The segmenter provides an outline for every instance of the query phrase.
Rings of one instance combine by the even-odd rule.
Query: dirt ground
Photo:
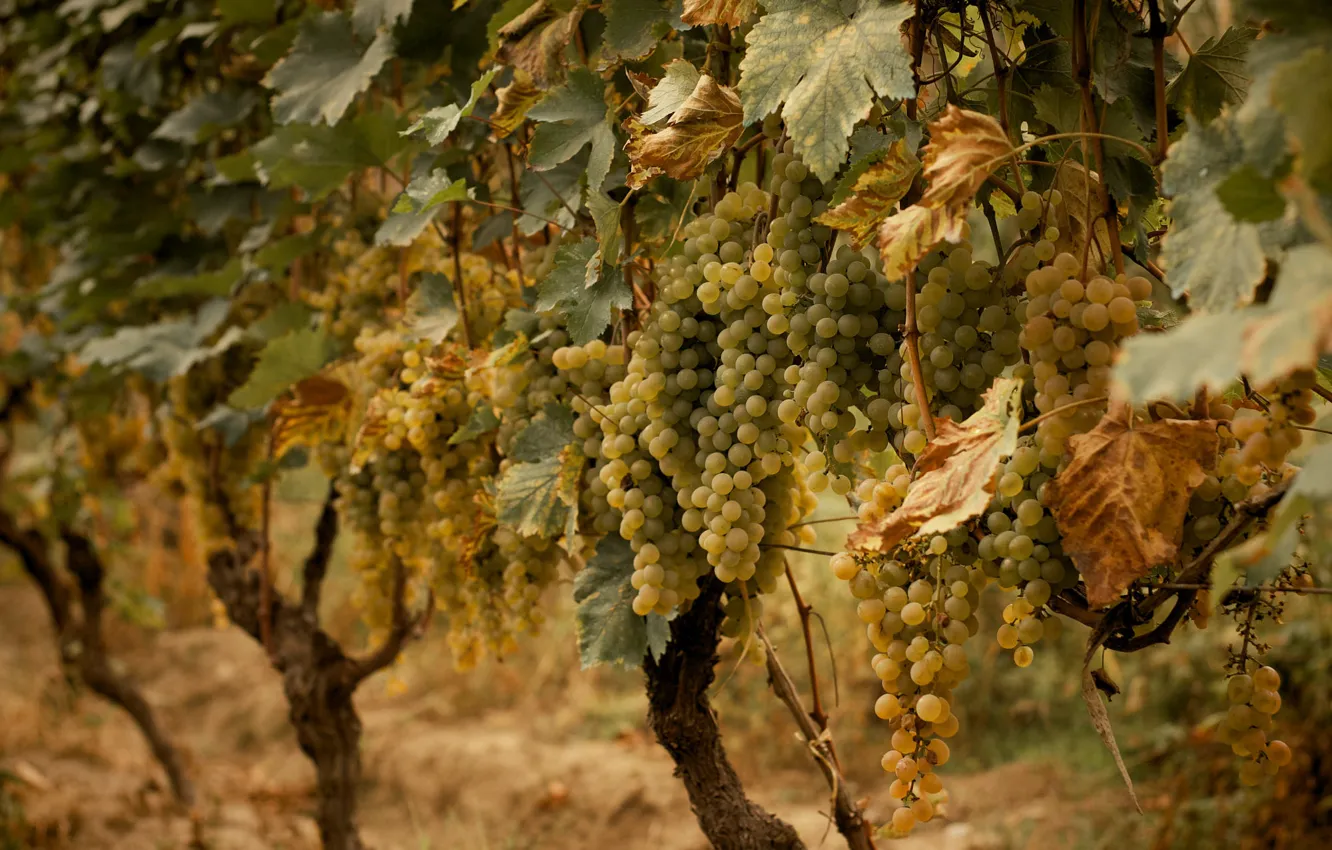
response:
[[[14,774],[35,847],[93,850],[162,850],[200,846],[216,850],[293,850],[318,847],[312,812],[313,773],[287,724],[280,683],[253,642],[235,629],[116,634],[116,657],[140,684],[164,724],[186,751],[201,798],[193,813],[172,805],[162,779],[128,717],[92,696],[74,694],[61,678],[41,600],[25,586],[0,586],[0,770]],[[390,680],[373,680],[357,697],[364,724],[365,782],[361,818],[365,839],[375,850],[499,850],[599,848],[702,850],[706,847],[668,758],[646,732],[641,701],[610,704],[588,684],[541,704],[511,702],[491,708],[477,702],[489,682],[465,679],[424,650],[409,656]],[[1032,822],[1049,820],[1063,788],[1060,772],[1051,766],[1018,764],[977,775],[952,777],[949,814],[894,846],[908,850],[1002,850],[1024,846]],[[816,771],[753,772],[740,767],[753,798],[795,825],[811,848],[845,846],[828,828],[826,792]],[[870,813],[885,818],[884,781],[872,791]],[[518,683],[547,674],[539,668],[507,671]],[[512,691],[516,682],[495,680],[494,685]]]

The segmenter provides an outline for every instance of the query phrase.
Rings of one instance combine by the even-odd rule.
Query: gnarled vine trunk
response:
[[[717,850],[803,850],[804,845],[794,828],[747,798],[742,784],[726,754],[707,692],[714,679],[722,611],[718,604],[723,586],[710,576],[690,609],[671,623],[671,641],[659,662],[649,657],[644,662],[649,702],[648,722],[663,747],[669,752],[676,765],[676,775],[682,780],[703,833]]]

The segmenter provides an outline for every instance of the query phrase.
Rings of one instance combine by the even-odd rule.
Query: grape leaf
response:
[[[1266,266],[1259,231],[1254,224],[1235,220],[1216,195],[1216,186],[1243,159],[1242,144],[1229,121],[1221,118],[1203,127],[1190,119],[1189,132],[1172,147],[1163,167],[1163,193],[1174,198],[1170,209],[1174,224],[1165,237],[1162,258],[1168,271],[1167,281],[1176,298],[1188,294],[1190,306],[1197,310],[1224,310],[1252,301],[1255,289],[1265,275]]]
[[[1089,604],[1096,607],[1112,604],[1131,583],[1157,566],[1175,562],[1190,496],[1215,465],[1220,444],[1215,421],[1173,420],[1129,424],[1133,412],[1127,404],[1117,402],[1092,432],[1068,438],[1071,461],[1054,481],[1051,510],[1061,531],[1064,551],[1074,560],[1086,583]]]
[[[635,60],[647,56],[653,49],[667,29],[670,13],[663,0],[603,0],[602,9],[606,22],[603,37],[610,56],[619,61]]]
[[[217,330],[229,311],[229,301],[219,298],[208,302],[201,307],[193,318],[173,319],[150,325],[120,327],[112,335],[91,339],[79,352],[80,359],[88,363],[131,370],[159,382],[185,373],[195,364],[208,359],[239,341],[243,333],[234,328],[210,346],[203,345],[203,341]]]
[[[436,272],[427,272],[420,275],[416,288],[408,302],[410,310],[408,322],[416,339],[428,339],[437,344],[441,343],[461,318],[455,302],[452,284],[444,274]]]
[[[598,250],[588,264],[586,283],[593,284],[600,273],[604,262],[616,263],[619,259],[622,240],[620,222],[621,206],[604,193],[597,191],[589,193],[587,204],[589,211],[592,215],[598,236]]]
[[[1284,113],[1286,126],[1298,149],[1296,171],[1321,193],[1332,194],[1332,123],[1328,119],[1327,103],[1332,102],[1332,52],[1323,46],[1305,51],[1295,60],[1284,64],[1277,72],[1273,80],[1273,103]]]
[[[817,222],[848,233],[854,246],[858,249],[866,244],[882,222],[893,210],[909,189],[921,166],[920,162],[906,147],[904,140],[898,140],[891,147],[882,160],[865,171],[854,184],[851,197],[839,205],[824,212],[816,218]]]
[[[272,455],[280,458],[290,449],[297,446],[315,447],[326,441],[339,439],[345,429],[352,405],[352,397],[347,386],[338,380],[321,375],[314,375],[299,382],[294,386],[291,398],[280,400],[273,406]]]
[[[557,454],[566,447],[577,442],[574,430],[575,415],[567,406],[551,402],[544,407],[543,415],[533,420],[516,435],[508,455],[512,459],[523,462],[536,462]]]
[[[630,171],[626,181],[631,188],[640,188],[655,176],[663,173],[676,180],[689,181],[699,177],[709,164],[731,147],[743,129],[741,101],[730,88],[718,85],[709,75],[702,75],[688,99],[674,112],[664,129],[652,133],[637,119],[630,118],[626,123],[631,135],[626,150],[630,160]]]
[[[356,0],[351,15],[351,22],[356,35],[363,40],[368,40],[374,37],[380,26],[391,30],[398,22],[407,20],[411,14],[414,0]]]
[[[548,226],[547,218],[566,228],[572,228],[576,220],[573,210],[581,206],[583,167],[576,161],[570,161],[548,172],[524,174],[521,179],[519,193],[520,201],[525,212],[530,213],[519,218],[518,225],[521,232],[526,235],[533,235]]]
[[[214,92],[205,92],[193,98],[179,109],[167,116],[152,134],[154,138],[161,138],[189,145],[197,143],[213,136],[217,131],[234,125],[245,119],[258,103],[258,99],[251,90],[235,91],[225,89]]]
[[[290,52],[281,62],[270,70],[264,81],[265,85],[277,91],[272,104],[273,117],[279,124],[325,122],[331,125],[338,122],[356,97],[366,89],[393,52],[393,38],[386,32],[380,33],[363,53],[353,34],[349,20],[339,12],[326,12],[307,19],[303,24]]]
[[[294,385],[320,372],[337,354],[336,342],[321,328],[294,330],[267,343],[246,382],[229,395],[227,404],[234,408],[257,408],[265,405]]]
[[[567,329],[574,344],[584,344],[599,336],[609,326],[612,310],[629,309],[634,299],[617,265],[603,266],[602,273],[593,284],[588,285],[586,279],[587,266],[598,249],[596,241],[588,238],[575,243],[565,243],[557,249],[552,269],[541,282],[535,309],[539,311],[558,309],[566,315]]]
[[[851,151],[850,155],[851,161],[849,166],[844,170],[830,199],[831,205],[839,205],[850,197],[856,183],[862,174],[883,158],[893,141],[893,137],[867,126],[863,126],[856,129],[850,140]],[[914,149],[908,144],[907,149],[912,151],[914,157]]]
[[[1315,364],[1322,353],[1332,349],[1332,288],[1327,285],[1327,269],[1332,267],[1332,253],[1320,245],[1312,244],[1291,249],[1283,262],[1272,298],[1267,304],[1224,313],[1192,315],[1168,332],[1144,335],[1127,340],[1114,373],[1120,391],[1137,402],[1157,398],[1180,400],[1192,398],[1198,388],[1220,392],[1244,375],[1257,384],[1268,383]]]
[[[540,122],[530,142],[528,164],[538,170],[547,170],[567,161],[590,143],[591,151],[587,167],[588,186],[593,190],[599,190],[609,170],[615,147],[615,136],[610,122],[611,112],[604,101],[604,83],[585,67],[571,71],[566,85],[549,93],[540,103],[529,109],[528,116]]]
[[[1216,186],[1215,192],[1225,209],[1236,221],[1257,223],[1274,220],[1284,215],[1287,207],[1286,199],[1279,190],[1275,179],[1263,175],[1254,167],[1246,163],[1239,166]]]
[[[185,296],[227,296],[244,275],[242,262],[237,257],[216,271],[185,275],[159,274],[143,278],[136,282],[133,292],[134,299],[155,299]]]
[[[570,511],[577,511],[578,490],[584,459],[580,446],[568,445],[557,454],[535,462],[516,463],[508,468],[498,480],[497,515],[500,522],[513,527],[521,535],[557,538],[564,532]]]
[[[544,97],[544,91],[535,85],[530,74],[520,69],[515,69],[513,78],[509,85],[497,90],[498,107],[490,119],[498,137],[503,138],[509,135],[525,121],[530,108]]]
[[[639,119],[642,123],[648,125],[655,124],[668,118],[685,103],[697,87],[701,74],[693,64],[684,59],[676,59],[665,66],[665,74],[652,88],[647,97],[648,108],[640,114]]]
[[[496,56],[503,62],[526,72],[537,86],[544,89],[559,79],[563,72],[562,55],[567,47],[574,42],[574,35],[587,5],[586,0],[580,0],[569,12],[562,13],[546,0],[539,0],[527,9],[514,17],[497,31],[499,45]]]
[[[1088,257],[1098,270],[1103,269],[1113,258],[1108,228],[1096,211],[1099,205],[1099,178],[1079,162],[1069,159],[1060,164],[1055,172],[1052,188],[1059,190],[1063,202],[1049,214],[1059,228],[1059,238],[1055,243],[1056,250],[1080,256],[1089,239],[1087,216],[1090,209],[1095,225],[1095,249],[1089,252]]]
[[[681,16],[683,23],[694,26],[714,24],[722,24],[732,28],[738,28],[747,22],[757,10],[758,0],[683,0],[683,12]]]
[[[880,520],[861,524],[848,538],[848,546],[889,553],[907,537],[946,532],[982,513],[993,497],[1002,468],[1001,458],[1011,455],[1016,447],[1021,416],[1021,379],[999,378],[986,393],[983,407],[959,425],[946,418],[935,420],[936,434],[916,463],[915,475],[905,500],[894,512]]]
[[[928,187],[918,202],[886,220],[879,231],[879,246],[884,265],[883,273],[890,279],[899,279],[940,241],[960,239],[977,190],[998,166],[1007,162],[1013,148],[998,122],[992,117],[950,105],[943,116],[930,124],[930,139],[925,148],[923,175]]]
[[[574,599],[577,604],[576,623],[581,664],[585,669],[601,664],[618,664],[630,668],[639,666],[649,651],[657,659],[665,651],[669,636],[669,627],[665,618],[654,613],[642,618],[633,612],[632,603],[637,594],[631,583],[634,555],[629,543],[615,534],[608,534],[598,541],[594,555],[574,579]]]
[[[337,127],[301,124],[283,126],[251,148],[259,175],[271,188],[300,187],[315,200],[321,199],[344,183],[351,174],[364,168],[381,166],[402,149],[404,142],[399,136],[396,120],[390,113],[368,113]]]
[[[431,109],[404,131],[404,135],[412,135],[423,131],[428,144],[435,146],[442,144],[451,134],[462,119],[471,115],[478,101],[500,69],[492,68],[484,73],[471,86],[469,97],[462,105],[451,104]]]
[[[1190,56],[1183,70],[1167,87],[1167,102],[1182,111],[1190,113],[1204,124],[1217,117],[1225,105],[1242,101],[1247,93],[1250,81],[1246,60],[1250,47],[1257,35],[1256,30],[1246,26],[1230,27],[1218,38],[1210,38]]]
[[[448,445],[454,445],[477,438],[498,428],[501,423],[492,406],[482,401],[474,407],[467,421],[451,435],[448,441]]]
[[[413,179],[395,201],[390,214],[375,232],[374,241],[376,245],[388,245],[403,246],[411,244],[420,233],[428,226],[441,205],[474,197],[474,191],[467,187],[465,179],[450,180],[446,170],[438,167],[431,174]]]
[[[797,152],[817,177],[828,181],[845,161],[848,138],[857,123],[868,117],[875,92],[886,101],[915,96],[910,58],[901,40],[900,26],[913,12],[913,4],[863,0],[844,5],[840,0],[771,0],[765,4],[766,12],[747,36],[747,50],[741,64],[740,90],[746,125],[760,120],[785,103],[782,114]]]

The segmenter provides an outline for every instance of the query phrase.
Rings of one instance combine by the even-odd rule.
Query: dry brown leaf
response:
[[[692,26],[715,24],[723,24],[733,28],[743,25],[757,11],[757,0],[684,0],[683,5],[682,21]]]
[[[1070,253],[1080,258],[1089,237],[1089,221],[1096,221],[1095,232],[1096,244],[1088,254],[1089,264],[1099,271],[1105,268],[1111,245],[1107,226],[1098,214],[1100,210],[1099,178],[1080,163],[1066,159],[1057,167],[1052,188],[1059,190],[1063,198],[1063,203],[1052,212],[1051,221],[1056,224],[1060,232],[1060,237],[1055,244],[1057,251]]]
[[[346,425],[352,401],[349,389],[342,381],[316,374],[299,382],[294,387],[293,398],[281,401],[276,405],[271,434],[275,456],[280,456],[295,445],[315,446],[322,442],[340,437]]]
[[[922,171],[928,187],[917,203],[885,221],[880,229],[879,243],[884,262],[884,274],[891,279],[900,278],[940,241],[957,241],[961,239],[966,218],[978,189],[996,168],[1008,160],[1014,149],[1002,128],[994,118],[950,105],[945,114],[929,126],[930,141],[925,148]]]
[[[1016,447],[1020,422],[1022,380],[1002,377],[986,393],[984,406],[960,425],[946,418],[936,420],[936,437],[926,448],[917,462],[916,473],[904,502],[896,511],[879,521],[860,525],[848,538],[849,547],[888,552],[909,536],[945,532],[979,515],[992,499],[1002,466],[1000,459],[1011,454]]]
[[[827,210],[817,218],[817,222],[848,233],[857,250],[867,243],[881,222],[889,215],[909,189],[915,176],[921,168],[921,163],[907,148],[904,140],[899,140],[892,145],[881,161],[870,167],[854,184],[851,197],[837,207]]]
[[[566,47],[571,43],[587,4],[578,2],[571,11],[561,14],[545,0],[540,0],[508,23],[497,32],[501,43],[495,55],[500,61],[527,72],[538,87],[547,88],[563,76],[562,56]]]
[[[1098,607],[1115,602],[1131,582],[1147,574],[1155,566],[1172,563],[1176,558],[1190,495],[1216,463],[1219,444],[1215,421],[1167,420],[1130,425],[1130,407],[1117,403],[1092,432],[1069,438],[1070,463],[1053,482],[1052,512],[1061,531],[1063,548],[1082,573],[1090,605]]]
[[[498,107],[490,120],[498,137],[503,138],[515,131],[525,120],[528,110],[544,97],[544,93],[533,81],[532,76],[522,69],[515,69],[512,83],[497,91]]]
[[[627,184],[632,188],[640,188],[657,175],[664,174],[681,181],[693,180],[702,174],[706,166],[732,146],[743,130],[743,112],[739,98],[732,89],[720,85],[710,76],[702,75],[691,94],[672,116],[665,128],[657,132],[650,132],[636,117],[624,122],[631,138],[625,147],[631,163]]]

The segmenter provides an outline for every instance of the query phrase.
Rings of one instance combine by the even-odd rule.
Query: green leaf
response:
[[[899,28],[913,14],[913,4],[864,0],[845,5],[841,0],[769,0],[767,11],[747,36],[747,50],[741,65],[740,89],[746,124],[761,120],[784,102],[783,115],[796,151],[819,179],[830,179],[846,159],[848,138],[856,124],[868,116],[875,92],[886,101],[914,97],[910,57],[903,46]],[[849,14],[842,10],[848,5],[854,8]]]
[[[381,26],[390,30],[400,21],[405,21],[410,17],[414,0],[356,0],[351,17],[352,26],[357,36],[364,40],[372,39]]]
[[[463,426],[452,434],[448,441],[448,445],[456,445],[467,440],[471,440],[497,429],[501,423],[493,408],[484,402],[476,406]]]
[[[839,180],[830,201],[830,206],[836,206],[849,198],[858,179],[872,166],[881,160],[894,139],[888,135],[869,126],[863,126],[856,129],[850,138],[851,152],[851,163]]]
[[[1172,198],[1171,213],[1174,223],[1164,242],[1163,260],[1169,271],[1168,282],[1176,298],[1188,294],[1190,306],[1197,310],[1224,310],[1252,301],[1255,289],[1265,276],[1265,260],[1259,232],[1255,224],[1236,220],[1223,204],[1214,189],[1242,159],[1242,147],[1228,120],[1218,120],[1204,127],[1191,120],[1189,132],[1173,146],[1163,168],[1163,192]]]
[[[297,330],[271,340],[260,353],[258,360],[246,382],[229,395],[227,405],[236,408],[256,408],[264,406],[297,383],[316,374],[337,355],[336,342],[322,328]]]
[[[121,327],[110,336],[93,339],[82,347],[79,357],[89,364],[100,364],[116,369],[121,368],[140,373],[157,383],[185,373],[192,366],[224,350],[239,341],[242,332],[233,328],[211,346],[204,346],[203,341],[217,330],[229,311],[229,302],[225,299],[215,299],[202,306],[192,318],[166,320],[153,325]]]
[[[553,539],[564,533],[570,512],[577,509],[578,491],[584,460],[580,447],[569,445],[557,454],[535,462],[514,464],[498,479],[497,516],[500,522],[510,526],[523,536],[540,536]]]
[[[1276,219],[1284,215],[1287,206],[1285,198],[1279,191],[1275,180],[1264,176],[1253,166],[1244,164],[1234,170],[1215,187],[1216,194],[1225,208],[1236,221],[1257,223]]]
[[[585,169],[576,162],[569,162],[549,171],[540,173],[526,173],[521,178],[519,193],[520,201],[526,214],[519,218],[518,225],[523,235],[533,235],[549,225],[547,220],[555,221],[564,228],[572,228],[576,222],[574,211],[582,205],[582,179]]]
[[[665,75],[653,88],[648,97],[648,108],[641,113],[640,120],[645,124],[654,124],[667,119],[684,104],[696,87],[701,74],[693,64],[683,59],[676,59],[665,66]]]
[[[469,97],[463,105],[451,104],[431,109],[405,131],[404,135],[423,133],[429,145],[434,146],[442,144],[454,130],[462,119],[471,115],[479,99],[485,92],[499,69],[494,67],[484,73],[471,87]]]
[[[216,9],[222,26],[227,27],[241,24],[273,22],[277,13],[277,4],[271,0],[217,0]]]
[[[409,245],[429,224],[441,205],[472,198],[475,192],[467,187],[465,179],[451,181],[445,169],[437,168],[429,175],[413,179],[395,202],[390,214],[377,230],[374,239],[375,245],[389,245],[402,246]]]
[[[233,259],[217,271],[186,275],[170,275],[160,274],[140,279],[134,286],[133,298],[146,300],[188,296],[227,296],[243,275],[241,259]]]
[[[1250,47],[1257,35],[1257,31],[1246,26],[1228,28],[1219,38],[1210,38],[1191,55],[1182,72],[1167,87],[1167,102],[1206,123],[1214,119],[1225,105],[1242,101],[1249,90],[1250,78],[1246,61]]]
[[[189,145],[205,140],[221,129],[235,125],[246,118],[258,103],[258,99],[251,90],[237,91],[223,90],[204,93],[192,99],[184,106],[167,116],[154,132],[153,136]]]
[[[630,544],[613,533],[598,541],[594,555],[574,579],[574,599],[577,604],[576,623],[581,664],[585,669],[602,664],[618,664],[630,669],[639,666],[649,651],[655,659],[664,652],[669,638],[669,627],[664,617],[653,614],[645,618],[634,613],[632,603],[637,594],[631,583],[634,556]]]
[[[1283,65],[1273,79],[1273,102],[1284,114],[1287,128],[1298,149],[1296,170],[1319,192],[1332,195],[1332,121],[1329,117],[1328,103],[1332,103],[1332,52],[1320,46],[1307,51],[1296,60]]]
[[[574,344],[582,345],[598,337],[610,325],[611,309],[627,309],[632,306],[632,294],[625,282],[618,266],[603,267],[602,273],[591,286],[586,285],[587,267],[597,251],[597,243],[590,238],[574,243],[565,243],[557,249],[552,269],[541,282],[536,307],[538,311],[558,309],[566,315],[566,327]]]
[[[622,238],[620,224],[620,205],[600,191],[589,192],[587,203],[589,211],[592,215],[598,236],[598,250],[587,266],[587,283],[593,283],[601,271],[604,263],[608,262],[613,264],[619,261]]]
[[[515,437],[508,457],[521,462],[535,462],[556,455],[566,447],[578,442],[573,430],[576,417],[570,409],[557,403],[550,403],[545,406],[542,416],[535,419]]]
[[[604,101],[604,83],[587,68],[579,68],[570,72],[566,85],[553,91],[543,100],[528,111],[528,117],[541,122],[534,133],[530,144],[528,162],[534,169],[545,171],[567,161],[587,145],[592,147],[586,171],[590,188],[598,190],[608,174],[616,143],[610,120],[612,115]]]
[[[340,186],[354,173],[365,168],[381,166],[407,144],[399,136],[396,119],[387,111],[382,113],[368,113],[337,127],[301,124],[283,126],[251,148],[260,175],[273,189],[297,185],[315,200],[321,199]]]
[[[291,331],[309,328],[313,314],[312,310],[304,304],[296,302],[284,302],[277,305],[261,318],[250,325],[246,331],[247,337],[260,342],[267,342]]]
[[[409,301],[410,312],[408,322],[416,338],[429,340],[437,344],[443,341],[457,324],[461,315],[456,306],[452,283],[443,273],[427,272],[420,275],[414,292]]]
[[[387,32],[381,32],[364,52],[356,41],[349,20],[339,12],[325,12],[304,22],[290,53],[268,73],[264,84],[278,92],[272,103],[273,118],[280,124],[325,122],[331,125],[339,121],[357,95],[365,91],[393,52],[393,39]]]
[[[1332,332],[1332,288],[1327,281],[1328,269],[1332,267],[1332,253],[1320,245],[1306,245],[1291,250],[1284,259],[1271,300],[1264,305],[1214,314],[1194,314],[1167,332],[1142,334],[1125,341],[1123,352],[1115,368],[1115,380],[1134,402],[1162,399],[1181,401],[1192,398],[1199,388],[1220,392],[1244,375],[1255,384],[1265,384],[1316,364]]]
[[[663,0],[603,0],[602,11],[607,21],[603,36],[611,58],[621,61],[640,59],[652,51],[668,27],[670,13]]]

